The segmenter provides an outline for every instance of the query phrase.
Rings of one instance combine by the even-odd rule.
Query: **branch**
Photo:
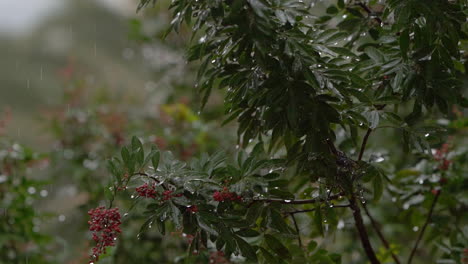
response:
[[[292,214],[303,213],[315,211],[315,208],[311,209],[309,209],[299,210],[287,212],[288,214]],[[350,207],[349,203],[348,205],[334,205],[333,208],[345,208]]]
[[[362,160],[362,157],[364,153],[368,139],[372,131],[371,127],[370,129],[369,127],[368,129],[365,136],[364,136],[363,140],[359,154],[358,159],[358,161]]]
[[[299,227],[298,225],[295,217],[294,214],[291,213],[290,215],[292,219],[297,232],[299,246],[302,248],[302,241],[300,235]]]
[[[379,23],[379,25],[383,22],[380,18],[376,16],[374,12],[366,5],[363,3],[359,2],[355,4],[359,6],[366,12],[366,13]]]
[[[315,199],[302,199],[292,200],[275,198],[261,199],[254,199],[253,202],[276,202],[284,204],[309,204],[323,202],[330,200],[334,200],[340,198],[343,194],[341,193],[339,194],[333,195],[328,198],[330,199],[319,199],[321,198]]]
[[[411,264],[413,258],[417,250],[419,244],[422,238],[426,228],[429,223],[431,218],[433,214],[434,209],[440,195],[441,191],[439,190],[438,190],[433,201],[429,212],[425,222],[421,230],[414,246],[412,250],[407,263],[410,264]]]
[[[350,199],[349,198],[351,210],[352,209],[356,227],[358,231],[360,237],[361,243],[368,258],[371,263],[372,264],[380,264],[380,262],[377,258],[375,253],[370,242],[368,234],[364,225],[359,206],[357,203],[355,196],[353,192]]]
[[[395,263],[399,264],[401,263],[395,254],[391,251],[390,246],[388,242],[383,235],[379,228],[379,225],[376,220],[372,217],[365,204],[362,203],[362,205],[366,214],[370,220],[372,225],[378,236],[387,250],[391,253],[392,257],[395,262]]]

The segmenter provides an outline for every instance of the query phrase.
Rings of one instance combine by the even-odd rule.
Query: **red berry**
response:
[[[100,255],[106,253],[106,247],[110,246],[114,246],[116,241],[117,237],[121,232],[120,226],[121,222],[121,216],[117,208],[106,209],[103,207],[99,207],[94,209],[89,210],[88,213],[91,218],[88,222],[89,226],[89,230],[93,232],[92,236],[93,240],[97,243],[93,250],[92,261],[98,261]]]
[[[157,193],[156,190],[156,185],[154,184],[150,186],[146,183],[141,186],[136,188],[136,191],[140,197],[153,198],[153,199],[156,198]]]
[[[433,189],[432,191],[431,189],[431,193],[434,195],[438,195],[440,192],[440,190]]]
[[[187,210],[188,212],[194,214],[198,212],[199,210],[197,206],[196,205],[192,205],[188,207]]]

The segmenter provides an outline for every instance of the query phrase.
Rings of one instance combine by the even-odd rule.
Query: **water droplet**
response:
[[[290,203],[292,201],[290,200],[284,200],[285,203]]]
[[[134,197],[136,196],[132,194],[130,197],[132,199],[136,198]]]
[[[126,213],[123,213],[125,214],[122,216],[126,217],[130,214]]]
[[[66,219],[65,215],[60,215],[59,214],[58,219],[60,222],[64,222]]]
[[[428,133],[427,133],[423,136],[428,137],[431,135]]]
[[[419,227],[417,226],[415,226],[411,229],[415,232],[417,232],[419,229]]]

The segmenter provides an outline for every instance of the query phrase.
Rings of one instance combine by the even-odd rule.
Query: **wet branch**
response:
[[[302,241],[300,235],[299,227],[298,225],[295,217],[294,214],[291,213],[290,215],[292,219],[297,233],[299,246],[302,248]]]
[[[363,139],[363,141],[361,145],[361,147],[358,158],[358,161],[361,161],[367,144],[368,139],[372,131],[371,127],[370,129],[369,127]]]
[[[438,190],[432,203],[430,210],[428,214],[425,222],[421,230],[414,246],[412,250],[407,263],[410,264],[411,264],[413,258],[417,250],[419,244],[422,238],[426,228],[430,221],[432,217],[434,209],[440,195],[441,191],[439,190]]]
[[[387,250],[390,252],[392,257],[395,262],[395,263],[399,264],[401,263],[395,254],[391,251],[389,242],[387,241],[383,235],[383,234],[380,229],[379,226],[378,222],[374,219],[367,208],[365,204],[362,204],[363,207],[366,214],[370,220],[374,230],[375,230],[378,236]]]
[[[375,11],[374,13],[366,4],[359,2],[357,3],[356,4],[356,5],[362,8],[366,13],[380,24],[383,22],[380,18],[375,15]]]
[[[269,202],[267,203],[273,202],[277,202],[283,204],[310,204],[324,202],[331,200],[335,200],[340,198],[343,194],[335,194],[337,195],[333,195],[326,199],[321,198],[315,199],[300,199],[292,200],[276,198],[255,199],[254,198],[253,202]]]
[[[380,262],[377,258],[375,253],[370,242],[369,237],[364,224],[359,206],[357,203],[356,197],[353,193],[349,200],[350,202],[350,208],[352,209],[355,222],[356,229],[358,230],[359,238],[360,236],[361,243],[368,258],[371,264],[380,264]]]
[[[315,208],[311,209],[309,209],[299,210],[287,212],[289,214],[293,214],[304,213],[311,212],[315,211]],[[345,208],[350,207],[349,203],[348,205],[334,205],[333,208]]]

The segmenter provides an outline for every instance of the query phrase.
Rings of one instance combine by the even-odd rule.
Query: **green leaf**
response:
[[[313,252],[317,247],[318,243],[316,241],[312,240],[311,240],[308,245],[307,248],[309,253]]]
[[[379,201],[382,195],[383,191],[383,184],[382,177],[379,172],[373,179],[374,200],[375,202]]]
[[[410,40],[409,35],[409,31],[410,30],[406,29],[402,32],[401,32],[399,44],[400,44],[400,47],[401,53],[404,59],[406,60],[408,59],[408,55],[407,55],[409,48]]]
[[[338,9],[334,6],[331,6],[327,8],[326,11],[327,14],[334,14],[338,13]]]
[[[264,259],[266,260],[265,264],[274,264],[279,263],[278,258],[275,257],[269,252],[265,249],[261,247],[260,246],[260,250]]]
[[[273,252],[279,256],[284,259],[291,259],[291,254],[290,254],[288,249],[276,238],[272,235],[269,234],[265,234],[264,237],[265,241],[267,245]]]
[[[314,217],[314,222],[319,232],[322,236],[324,236],[323,223],[321,208],[320,204],[318,204],[315,206]]]
[[[154,170],[156,171],[158,168],[160,160],[160,153],[158,150],[152,157],[151,159]]]
[[[123,147],[121,150],[121,156],[124,163],[127,168],[130,166],[130,162],[131,158],[129,150],[128,151],[127,147]]]
[[[376,48],[372,46],[369,46],[365,48],[364,51],[372,60],[378,63],[383,63],[385,59],[384,55]]]
[[[258,231],[251,229],[245,229],[243,230],[237,231],[236,234],[242,237],[255,237],[260,236],[260,233]]]
[[[256,250],[248,243],[245,240],[238,236],[234,236],[236,240],[237,244],[242,255],[247,258],[247,260],[253,261],[255,262],[257,261]]]

